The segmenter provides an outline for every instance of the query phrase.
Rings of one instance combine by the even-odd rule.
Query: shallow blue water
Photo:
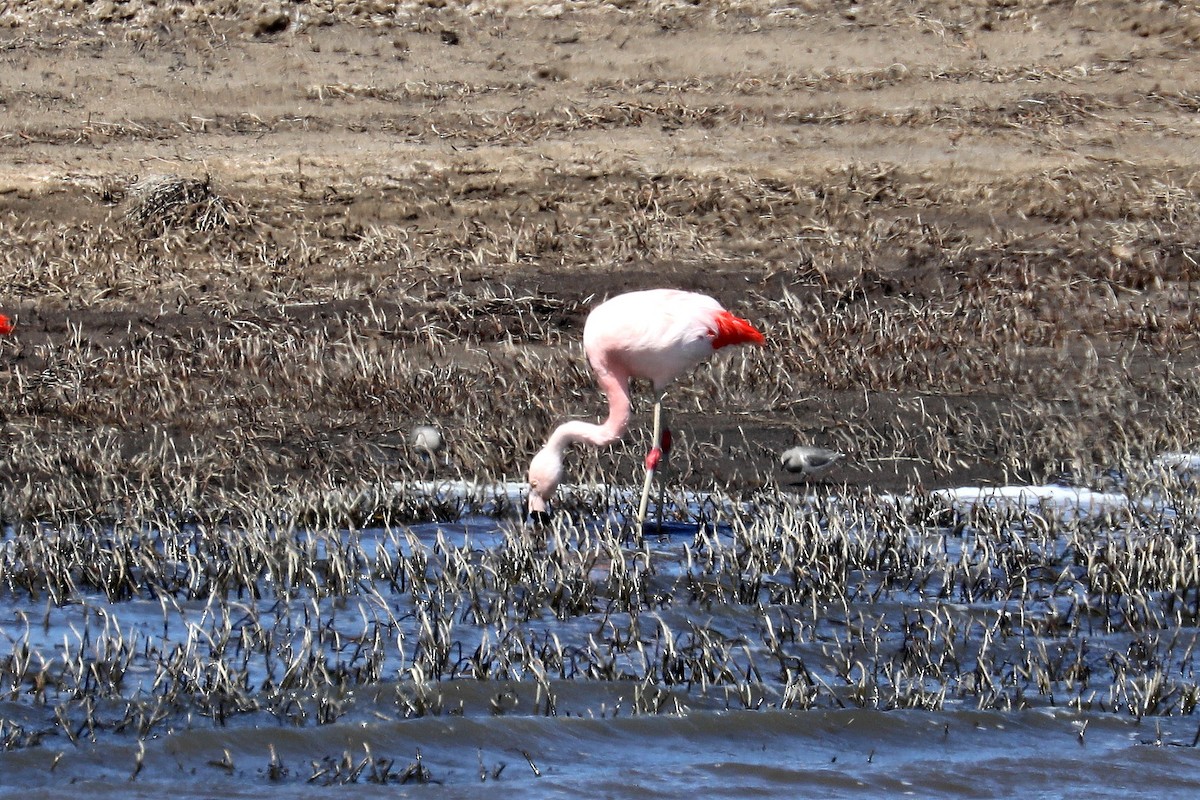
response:
[[[608,797],[619,798],[677,797],[695,792],[710,797],[807,797],[857,798],[911,795],[921,797],[1193,797],[1200,788],[1200,751],[1190,745],[1195,733],[1194,721],[1168,720],[1137,722],[1108,715],[1049,713],[841,711],[703,712],[689,715],[607,719],[503,717],[430,719],[331,726],[313,729],[190,730],[146,742],[143,770],[131,781],[138,748],[127,742],[66,749],[53,767],[57,747],[0,755],[0,784],[4,796],[59,797],[66,786],[87,796],[266,797],[329,796],[321,777],[309,782],[324,758],[359,763],[366,755],[395,761],[394,774],[419,761],[428,771],[429,784],[372,784],[370,767],[338,792],[355,796],[483,797],[502,791],[530,798]],[[276,781],[270,778],[271,746],[282,771]],[[233,767],[218,766],[228,751]]]
[[[1097,602],[1078,566],[1079,530],[1033,534],[1016,517],[998,542],[977,532],[917,526],[878,536],[863,517],[841,524],[827,507],[816,516],[801,507],[778,531],[754,532],[727,518],[719,526],[673,523],[638,547],[594,522],[528,551],[521,529],[485,517],[387,530],[292,532],[266,542],[298,548],[311,575],[291,585],[267,570],[251,590],[191,597],[182,589],[115,598],[78,588],[58,603],[11,592],[0,599],[0,659],[22,659],[52,678],[39,688],[27,674],[0,687],[0,797],[60,797],[69,790],[90,797],[308,797],[337,791],[358,796],[476,797],[506,791],[521,797],[672,798],[698,792],[711,797],[1194,797],[1200,789],[1200,719],[1188,698],[1196,691],[1196,629],[1164,591],[1147,591],[1138,605]],[[327,670],[342,682],[318,697],[309,685],[293,697],[283,690],[296,668]],[[229,674],[237,701],[213,708],[199,683]],[[1157,535],[1122,522],[1085,539],[1099,543]],[[102,676],[70,665],[121,665],[119,682],[101,692]],[[488,577],[479,591],[452,577],[468,567]],[[1022,572],[1020,585],[996,587],[1027,560],[1050,565]],[[175,699],[139,736],[138,725],[166,695]],[[510,567],[526,577],[510,586],[495,576]],[[833,569],[841,550],[855,551],[844,574]],[[331,576],[342,557],[353,574]]]

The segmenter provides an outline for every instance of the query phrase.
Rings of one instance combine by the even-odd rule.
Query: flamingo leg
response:
[[[662,456],[662,406],[663,396],[660,395],[654,406],[653,424],[652,447],[646,458],[646,472],[640,500],[637,520],[639,532],[644,527],[650,491],[657,466]],[[658,511],[661,525],[661,503]]]
[[[671,432],[664,425],[660,442],[660,448],[662,452],[662,457],[660,463],[660,468],[663,473],[658,483],[658,493],[656,509],[656,522],[657,530],[661,535],[662,527],[663,509],[665,505],[665,487],[670,481],[668,458],[671,444]]]

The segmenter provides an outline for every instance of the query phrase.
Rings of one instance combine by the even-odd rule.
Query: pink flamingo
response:
[[[15,328],[15,326],[11,319],[5,315],[0,314],[0,335],[7,335],[12,333]]]
[[[528,513],[535,518],[545,519],[547,506],[563,477],[563,453],[573,441],[598,447],[610,445],[622,438],[631,418],[630,379],[637,378],[652,381],[655,392],[653,447],[646,457],[646,475],[638,513],[639,527],[644,523],[650,487],[657,464],[670,448],[670,433],[662,428],[662,401],[668,385],[725,346],[745,343],[764,344],[764,336],[747,320],[734,316],[710,296],[677,290],[659,289],[620,294],[599,305],[588,315],[583,334],[584,348],[599,385],[608,400],[608,418],[600,425],[572,419],[558,426],[530,463]]]

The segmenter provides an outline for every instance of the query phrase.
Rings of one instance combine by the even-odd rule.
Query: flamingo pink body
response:
[[[701,294],[669,289],[655,289],[618,295],[596,307],[586,319],[583,336],[584,348],[599,385],[608,400],[609,414],[601,425],[573,419],[557,427],[529,465],[528,479],[530,484],[529,513],[546,513],[546,502],[552,497],[563,477],[563,453],[574,441],[598,447],[613,444],[624,435],[631,417],[630,379],[650,380],[660,395],[668,385],[727,345],[749,343],[763,345],[764,337],[751,323],[728,312],[715,299]]]

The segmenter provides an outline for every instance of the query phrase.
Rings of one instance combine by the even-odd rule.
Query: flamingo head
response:
[[[561,452],[548,446],[542,448],[531,461],[528,473],[529,490],[527,510],[529,516],[538,522],[548,521],[549,515],[547,503],[554,494],[563,477],[564,470]]]

